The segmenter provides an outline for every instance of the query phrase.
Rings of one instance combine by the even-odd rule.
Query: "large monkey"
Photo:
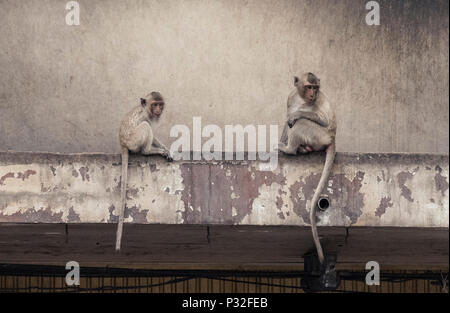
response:
[[[283,153],[294,155],[298,153],[303,154],[315,151],[326,151],[326,159],[323,171],[319,182],[311,201],[310,214],[311,225],[313,237],[317,250],[320,262],[323,263],[324,257],[322,248],[318,236],[316,222],[316,209],[318,200],[323,189],[328,180],[335,157],[335,139],[337,126],[334,111],[331,107],[325,96],[320,90],[320,80],[312,73],[305,73],[299,78],[294,76],[294,84],[296,88],[288,97],[287,108],[287,121],[283,131],[279,148]]]
[[[138,153],[145,155],[151,155],[158,154],[163,156],[169,161],[173,160],[168,149],[155,137],[152,130],[152,126],[158,121],[162,114],[164,109],[164,100],[159,92],[152,92],[144,98],[139,99],[141,103],[132,109],[123,119],[120,126],[119,138],[121,147],[122,167],[121,192],[121,200],[118,224],[116,238],[116,251],[120,250],[123,225],[126,196],[128,161],[129,152]]]

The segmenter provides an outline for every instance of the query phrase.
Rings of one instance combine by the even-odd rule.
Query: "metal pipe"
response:
[[[322,211],[324,211],[329,208],[330,204],[330,202],[328,196],[324,195],[323,195],[318,199],[317,204],[318,208]]]

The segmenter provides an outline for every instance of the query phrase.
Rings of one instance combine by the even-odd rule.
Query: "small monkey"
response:
[[[323,263],[324,257],[318,236],[316,222],[316,208],[318,200],[323,189],[328,180],[334,160],[336,151],[335,147],[336,125],[335,113],[325,96],[320,90],[320,81],[318,77],[312,73],[305,73],[299,78],[294,76],[294,84],[296,88],[288,97],[287,106],[287,121],[284,128],[279,149],[284,153],[293,155],[300,154],[304,154],[315,151],[326,151],[326,159],[323,171],[319,182],[311,201],[310,216],[312,232],[318,255],[320,262]]]
[[[116,238],[116,251],[120,250],[123,225],[126,196],[127,177],[129,152],[138,153],[145,155],[151,155],[158,154],[166,158],[169,162],[173,161],[169,151],[153,134],[152,126],[159,120],[163,112],[165,103],[163,98],[159,92],[152,92],[144,98],[140,98],[140,104],[133,108],[123,119],[120,126],[119,137],[121,148],[122,168],[121,191],[121,200],[118,224]]]

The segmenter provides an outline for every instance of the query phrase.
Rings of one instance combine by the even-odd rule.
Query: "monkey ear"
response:
[[[294,76],[294,86],[297,86],[299,81],[299,78],[296,76]]]
[[[141,105],[144,106],[146,105],[146,99],[142,98],[140,98]]]

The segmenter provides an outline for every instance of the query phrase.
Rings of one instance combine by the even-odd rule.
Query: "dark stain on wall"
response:
[[[124,213],[124,218],[126,218],[130,216],[133,218],[133,223],[145,223],[150,222],[152,221],[147,221],[147,212],[150,210],[146,209],[141,210],[136,206],[135,206],[128,208],[126,206]]]
[[[150,164],[149,167],[151,172],[153,173],[159,171],[159,170],[156,165],[157,164]]]
[[[4,185],[5,180],[8,178],[14,178],[14,173],[10,172],[6,174],[0,178],[0,185]]]
[[[405,186],[406,181],[412,179],[413,177],[413,175],[405,170],[397,175],[397,178],[399,186],[401,189],[401,195],[406,199],[411,202],[413,202],[413,198],[411,197],[412,193],[410,189],[409,188]]]
[[[210,194],[209,173],[210,173],[208,164],[193,164],[184,163],[180,166],[181,174],[183,179],[184,189],[181,196],[181,199],[184,203],[185,209],[182,215],[185,224],[193,224],[199,221],[207,219],[208,211],[202,215],[202,212],[197,209],[198,206],[202,210],[208,209],[208,197],[204,195]]]
[[[441,191],[442,195],[445,195],[445,191],[449,188],[449,184],[446,179],[447,178],[441,175],[441,174],[443,170],[442,169],[438,164],[435,168],[436,172],[435,178],[434,178],[436,186],[437,191]]]
[[[390,196],[386,197],[383,197],[380,201],[380,203],[376,210],[375,214],[376,216],[381,217],[386,211],[386,209],[393,206],[393,204]]]
[[[113,213],[115,209],[115,207],[116,206],[112,205],[108,208],[109,214],[108,224],[109,223],[117,223],[118,221],[118,215],[114,215]]]
[[[128,188],[126,194],[126,199],[128,200],[132,200],[132,198],[136,198],[139,191],[139,189],[137,188]]]
[[[30,208],[22,212],[17,212],[9,215],[5,215],[0,212],[0,220],[3,222],[15,222],[36,223],[41,223],[44,221],[47,223],[59,223],[63,222],[62,219],[63,212],[55,213],[48,207],[44,209],[41,206],[41,210],[37,210],[34,208]]]
[[[89,172],[89,168],[85,167],[81,167],[79,170],[80,173],[82,177],[82,180],[85,181],[85,180],[89,181],[90,178],[88,172]]]
[[[283,205],[283,201],[281,197],[279,196],[276,197],[276,203],[275,201],[276,207],[279,209],[277,210],[281,210]]]
[[[74,222],[81,222],[79,215],[74,211],[73,207],[71,207],[70,206],[69,211],[67,218],[67,222],[69,223]]]
[[[17,174],[17,179],[22,179],[22,181],[29,178],[29,176],[37,174],[36,173],[36,171],[32,170],[28,170],[24,172],[25,173],[19,172]],[[0,180],[0,185],[4,185],[5,180],[9,178],[15,178],[15,176],[13,172],[9,172],[1,177]]]
[[[362,209],[364,205],[364,196],[360,191],[365,174],[364,172],[358,171],[353,180],[349,180],[344,174],[331,175],[328,181],[332,180],[331,187],[327,184],[321,194],[326,195],[331,199],[340,199],[339,203],[337,204],[343,215],[348,217],[352,223],[356,222],[362,213]],[[312,199],[315,190],[320,179],[321,174],[311,174],[303,180],[298,181],[289,187],[291,194],[291,200],[294,205],[293,211],[305,221],[305,223],[310,223],[309,210],[306,206]],[[332,191],[332,194],[328,189],[329,187]],[[301,194],[303,194],[303,198],[300,198]]]
[[[259,196],[259,187],[264,184],[270,186],[273,182],[282,185],[286,183],[285,178],[272,172],[259,171],[247,164],[238,164],[224,163],[214,164],[192,163],[183,163],[180,167],[185,188],[182,193],[181,198],[185,206],[185,210],[182,214],[184,223],[188,224],[195,223],[239,223],[247,215],[251,213],[253,201]]]
[[[19,172],[17,177],[18,179],[22,179],[23,182],[24,180],[29,178],[29,176],[37,174],[36,173],[36,171],[32,170],[28,170],[23,173]]]
[[[129,208],[125,206],[124,214],[124,218],[128,218],[130,215],[133,219],[132,223],[140,223],[145,224],[152,221],[147,221],[147,215],[148,209],[140,209],[136,206],[131,207]],[[108,209],[109,213],[109,218],[107,222],[110,223],[118,223],[118,215],[114,215],[113,213],[115,209],[115,205],[111,205]]]

